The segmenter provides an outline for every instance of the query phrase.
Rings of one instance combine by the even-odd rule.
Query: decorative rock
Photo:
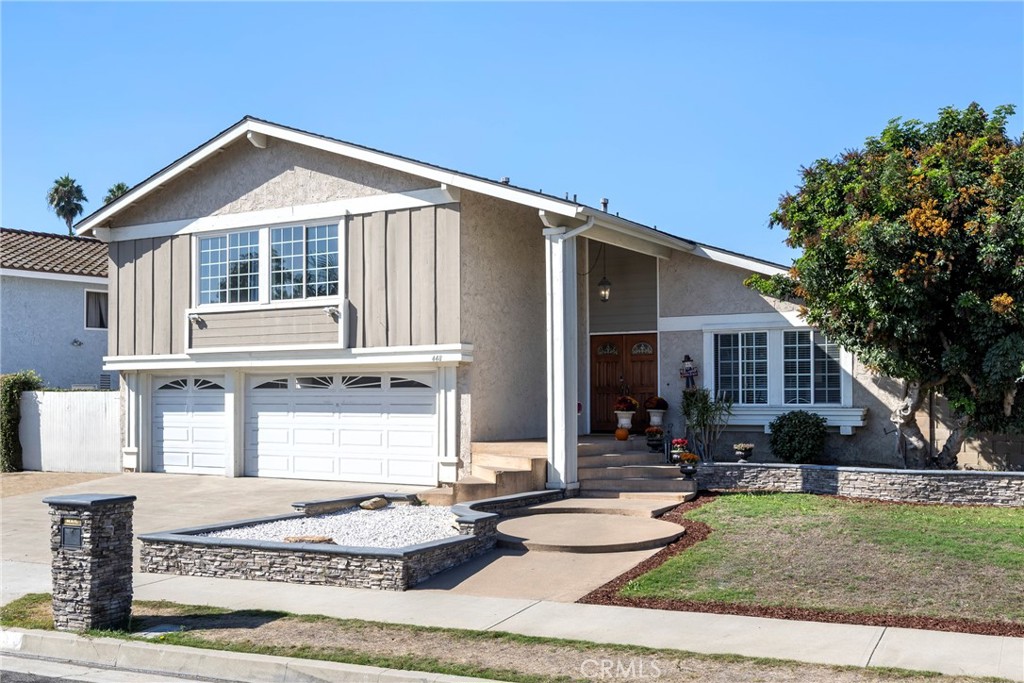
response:
[[[375,497],[360,503],[360,508],[367,510],[375,510],[387,507],[388,501],[382,497]]]
[[[330,536],[314,535],[307,535],[303,536],[288,536],[283,539],[285,543],[334,543],[334,540]]]

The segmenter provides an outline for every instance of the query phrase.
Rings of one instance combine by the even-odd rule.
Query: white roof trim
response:
[[[697,245],[692,253],[710,260],[722,263],[765,275],[784,275],[788,273],[788,269],[751,258],[719,250],[706,245]]]
[[[383,153],[250,119],[246,119],[207,143],[81,222],[76,229],[76,234],[83,235],[100,226],[118,213],[201,162],[217,153],[220,149],[253,132],[370,163],[449,185],[563,215],[575,217],[583,210],[578,204],[543,197],[531,192],[447,171],[422,163],[399,158]]]
[[[0,268],[0,276],[19,277],[33,279],[40,279],[80,283],[105,287],[108,283],[107,277],[103,276],[92,276],[58,273],[39,271],[33,271],[5,268]]]

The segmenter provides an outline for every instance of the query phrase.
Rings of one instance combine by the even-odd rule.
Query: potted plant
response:
[[[646,400],[644,406],[650,417],[650,426],[662,426],[664,415],[668,408],[668,404],[666,400],[659,396],[652,396]]]
[[[693,438],[695,450],[703,462],[713,462],[715,444],[725,428],[732,413],[732,401],[722,394],[714,398],[706,387],[686,389],[683,392],[682,413],[686,426]]]
[[[623,395],[618,397],[614,405],[614,411],[617,417],[617,428],[615,432],[616,439],[622,441],[627,440],[629,436],[629,432],[632,427],[632,419],[634,414],[639,407],[638,401],[634,398],[630,396]]]
[[[680,471],[683,475],[685,479],[692,479],[696,473],[698,468],[699,458],[696,453],[686,452],[681,455],[680,462]]]
[[[754,445],[750,443],[737,443],[733,445],[734,452],[738,459],[738,462],[743,463],[747,462],[752,455],[754,449]]]
[[[664,447],[664,431],[661,427],[652,425],[648,427],[645,431],[648,446],[651,452],[656,453],[661,452]]]
[[[683,453],[689,452],[689,443],[688,439],[682,438],[673,438],[671,442],[670,454],[669,456],[672,463],[679,463]]]

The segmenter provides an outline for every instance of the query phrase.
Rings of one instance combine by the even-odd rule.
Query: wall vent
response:
[[[99,377],[99,390],[111,390],[111,375],[108,373],[101,373]]]

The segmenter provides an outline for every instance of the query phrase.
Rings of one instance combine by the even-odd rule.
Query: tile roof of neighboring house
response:
[[[106,244],[96,239],[4,228],[0,228],[0,268],[71,275],[106,277],[108,249]]]

